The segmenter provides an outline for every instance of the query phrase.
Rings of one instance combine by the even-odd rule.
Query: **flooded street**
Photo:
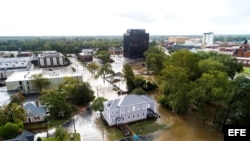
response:
[[[5,87],[0,87],[0,106],[8,104],[10,101],[10,94],[9,94],[5,91],[7,91],[6,85]]]
[[[80,133],[82,141],[100,141],[104,139],[102,138],[105,138],[104,134],[102,134],[100,129],[98,127],[95,122],[96,117],[98,116],[95,112],[90,109],[87,109],[80,112],[80,113],[75,116],[74,115],[74,120],[75,121],[71,120],[66,124],[63,127],[69,131],[67,132],[71,132],[73,133],[75,129],[77,133]],[[73,125],[74,121],[75,122],[75,126],[74,127],[74,123]]]
[[[180,117],[180,116],[173,113],[169,110],[163,107],[158,105],[158,111],[162,118],[158,119],[158,122],[168,124],[166,125],[170,127],[169,128],[163,131],[161,131],[159,138],[154,141],[223,141],[223,134],[216,131],[210,127],[201,123],[201,121],[197,120],[195,116],[191,115],[187,115]]]
[[[165,140],[172,141],[223,141],[223,134],[219,133],[210,127],[204,125],[192,115],[188,115],[180,117],[179,115],[174,114],[169,110],[159,105],[158,104],[157,108],[161,118],[156,121],[167,125],[168,129],[159,132],[159,137],[154,141],[167,141]],[[93,111],[92,112],[85,110],[80,113],[80,114],[75,116],[76,131],[81,134],[81,140],[87,140],[96,141],[107,140],[105,133],[103,136],[101,131],[98,127],[95,122],[95,118],[99,116]],[[83,73],[83,80],[89,82],[95,92],[95,96],[101,96],[107,99],[111,99],[118,98],[117,92],[112,89],[112,85],[107,82],[104,83],[102,78],[94,79],[92,74],[83,67],[78,67],[80,73]],[[122,67],[123,63],[121,58],[118,58],[118,61],[113,64],[112,66],[116,72],[122,71]],[[69,123],[67,129],[71,132],[73,132],[73,126]],[[79,65],[77,61],[73,61],[76,58],[71,58],[74,63],[77,63],[72,65]],[[125,85],[125,82],[121,82],[121,85]]]
[[[165,125],[169,128],[161,131],[158,131],[159,135],[154,141],[223,141],[223,134],[219,133],[210,127],[204,125],[191,114],[190,115],[180,116],[173,113],[169,110],[157,104],[157,108],[158,114],[162,117],[155,121]],[[69,132],[73,132],[75,131],[81,135],[81,141],[108,141],[107,136],[105,130],[103,133],[101,129],[99,124],[98,126],[96,119],[99,118],[99,114],[87,108],[82,110],[79,114],[75,115],[73,118],[62,126]],[[104,82],[102,78],[94,79],[94,75],[90,73],[87,69],[83,67],[81,63],[74,58],[70,57],[71,62],[72,62],[71,66],[77,67],[77,73],[83,74],[83,81],[90,83],[91,86],[94,92],[96,97],[104,97],[109,100],[111,99],[118,98],[117,90],[113,89],[112,85],[106,81]],[[10,95],[6,91],[6,87],[0,87],[0,105],[7,104],[9,101]],[[111,66],[115,68],[115,72],[121,72],[123,63],[121,58],[118,58],[119,61]],[[38,136],[42,137],[46,137],[46,132],[36,134],[36,139]],[[125,81],[116,83],[121,87],[125,87]],[[51,129],[48,134],[52,134],[56,129]]]

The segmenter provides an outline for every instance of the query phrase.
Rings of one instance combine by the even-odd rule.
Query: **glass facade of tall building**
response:
[[[149,33],[146,33],[144,29],[128,29],[126,33],[124,33],[123,38],[123,45],[124,49],[123,56],[129,58],[143,58],[144,56],[144,52],[148,50],[149,44]]]

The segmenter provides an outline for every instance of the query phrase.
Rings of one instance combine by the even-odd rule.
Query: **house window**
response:
[[[39,116],[35,117],[37,116],[34,116],[34,120],[40,120],[40,117]]]
[[[137,110],[140,110],[140,105],[137,105]]]
[[[26,85],[29,85],[29,81],[25,82],[28,84]]]
[[[135,110],[135,106],[133,106],[132,109],[133,113]]]
[[[114,118],[112,118],[111,123],[114,123]]]
[[[146,104],[143,104],[142,107],[142,109],[145,109],[146,108]]]
[[[116,114],[120,113],[119,112],[118,108],[117,110],[116,108]]]
[[[133,120],[135,117],[135,115],[133,115]]]
[[[125,120],[123,116],[122,119],[123,122]]]
[[[112,116],[114,114],[114,110],[112,108],[111,113]]]
[[[141,117],[140,116],[139,112],[137,115],[137,118]]]
[[[144,117],[145,115],[144,111],[142,116]]]
[[[128,120],[130,120],[130,114],[128,117]]]
[[[128,112],[131,112],[131,107],[128,107]]]
[[[122,113],[125,113],[125,108],[122,108]]]

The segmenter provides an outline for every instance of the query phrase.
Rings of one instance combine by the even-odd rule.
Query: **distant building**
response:
[[[203,33],[203,42],[201,42],[207,45],[213,45],[214,37],[214,33],[213,32],[209,32],[207,33]]]
[[[17,57],[32,57],[33,56],[32,52],[21,52],[17,54]]]
[[[37,56],[38,61],[38,65],[41,67],[51,67],[64,66],[66,65],[65,60],[65,58],[63,54],[59,53],[56,51],[44,51],[40,53]]]
[[[145,119],[149,116],[151,115],[153,116],[157,115],[155,112],[155,101],[149,97],[144,95],[139,95],[132,94],[128,95],[124,95],[118,99],[111,100],[107,101],[104,102],[104,109],[103,114],[104,118],[108,124],[110,126],[127,123]]]
[[[109,53],[112,55],[119,55],[123,54],[123,48],[121,47],[117,48],[115,47],[111,47],[113,48],[109,48]]]
[[[126,33],[124,33],[123,38],[123,56],[129,58],[143,58],[144,56],[144,52],[148,50],[149,46],[149,33],[146,33],[144,29],[128,29]]]
[[[191,39],[187,37],[169,37],[168,40],[168,42],[176,44],[184,44],[186,40],[187,40]]]
[[[93,50],[91,49],[82,49],[82,52],[78,54],[78,59],[79,59],[84,62],[88,62],[93,60]]]
[[[31,63],[32,58],[30,57],[17,57],[13,58],[1,58],[0,61],[0,80],[7,79],[7,77],[13,73],[13,72],[18,71],[24,71],[31,70],[33,69],[33,65]]]
[[[201,48],[201,46],[187,45],[171,45],[169,48],[169,49],[171,52],[182,49],[186,49],[190,50],[193,49],[197,49]]]
[[[54,87],[52,86],[57,86],[62,83],[64,82],[64,78],[67,77],[71,77],[80,81],[82,81],[82,74],[80,74],[77,72],[70,72],[66,70],[61,70],[53,71],[42,69],[38,70],[28,71],[16,72],[15,72],[8,77],[5,82],[6,83],[7,91],[20,91],[24,94],[40,93],[39,92],[39,91],[34,85],[32,82],[33,82],[33,76],[35,75],[42,74],[43,78],[47,78],[48,79],[50,83],[48,87],[46,88]]]

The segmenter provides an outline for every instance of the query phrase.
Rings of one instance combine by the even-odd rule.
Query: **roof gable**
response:
[[[46,112],[45,107],[37,107],[36,104],[32,103],[25,103],[23,107],[25,110],[26,111],[27,111],[33,114],[33,115],[37,115],[46,114]]]

